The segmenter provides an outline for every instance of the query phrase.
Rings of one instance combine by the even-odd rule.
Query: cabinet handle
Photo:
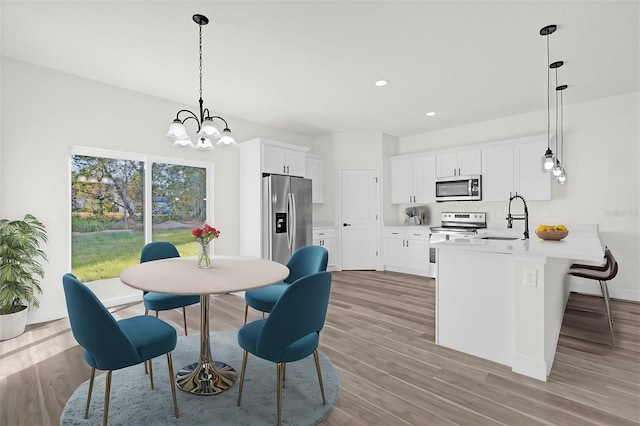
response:
[[[398,233],[396,232],[392,232],[392,235],[398,235]]]
[[[317,235],[321,236],[326,235],[324,233],[320,233]]]
[[[286,166],[283,165],[283,173],[286,173]]]
[[[403,240],[402,245],[403,243],[403,247],[405,247],[405,240]]]
[[[289,172],[289,166],[286,166],[287,172],[288,174]]]
[[[407,239],[406,243],[406,247],[409,247],[409,242]]]

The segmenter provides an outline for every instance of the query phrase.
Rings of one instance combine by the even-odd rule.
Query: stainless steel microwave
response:
[[[436,178],[435,186],[436,200],[438,202],[449,201],[478,201],[482,199],[481,184],[481,175],[471,175],[469,176],[456,176]]]

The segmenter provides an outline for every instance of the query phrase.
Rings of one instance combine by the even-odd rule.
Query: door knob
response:
[[[345,227],[350,226],[352,225],[349,223],[343,223],[344,228]]]

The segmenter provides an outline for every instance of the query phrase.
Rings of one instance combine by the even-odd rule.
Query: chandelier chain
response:
[[[199,25],[199,91],[200,99],[202,99],[202,25]]]

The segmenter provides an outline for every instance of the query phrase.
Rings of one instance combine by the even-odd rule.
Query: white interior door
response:
[[[362,170],[341,170],[341,187],[340,221],[339,225],[341,230],[341,265],[343,270],[357,270],[376,269],[378,265],[379,241],[379,230],[378,171],[370,169]]]

